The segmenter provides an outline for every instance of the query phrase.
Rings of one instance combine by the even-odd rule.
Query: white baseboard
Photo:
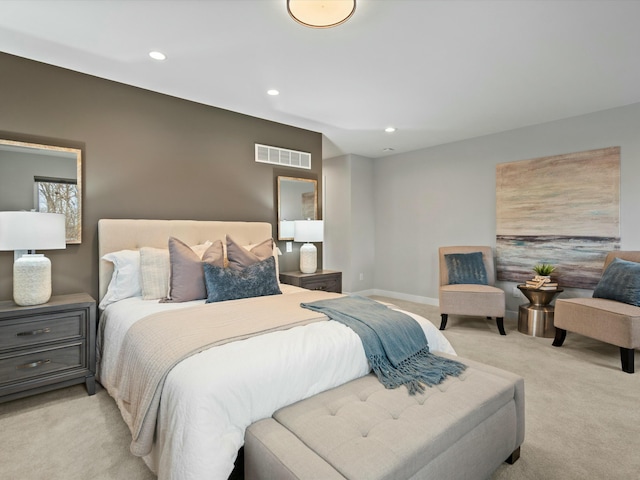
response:
[[[346,293],[350,293],[363,296],[369,296],[374,295],[379,296],[383,296],[396,299],[409,301],[436,306],[440,305],[439,304],[439,300],[437,298],[433,298],[421,296],[405,294],[403,293],[384,290],[376,289],[371,289],[357,292],[343,292]]]

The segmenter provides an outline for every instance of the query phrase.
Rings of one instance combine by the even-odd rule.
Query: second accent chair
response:
[[[495,268],[492,248],[488,246],[451,246],[439,248],[439,266],[440,274],[439,303],[441,315],[441,321],[440,330],[445,330],[449,314],[468,316],[485,316],[489,318],[496,318],[497,326],[501,335],[506,335],[503,322],[505,313],[505,294],[503,290],[494,286],[495,282]]]
[[[634,361],[635,349],[640,349],[640,251],[614,251],[608,253],[605,260],[603,274],[593,293],[593,297],[560,299],[556,302],[554,323],[556,328],[556,335],[552,346],[561,347],[568,331],[614,345],[619,347],[622,371],[632,374],[635,370]]]

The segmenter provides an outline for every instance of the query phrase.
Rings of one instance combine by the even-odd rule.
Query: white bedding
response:
[[[271,416],[277,409],[367,374],[369,368],[360,339],[351,329],[337,322],[327,321],[296,327],[214,347],[183,360],[168,375],[163,390],[153,452],[143,459],[160,479],[185,480],[226,479],[231,473],[238,450],[243,444],[245,430],[252,422]],[[102,352],[99,368],[99,380],[109,392],[112,385],[116,360],[126,332],[136,321],[158,311],[183,308],[204,302],[204,300],[175,304],[146,301],[136,296],[108,306],[101,319],[104,330],[100,341]],[[420,316],[405,312],[419,322],[426,334],[431,351],[456,354],[451,345],[433,324]],[[284,294],[301,290],[295,286],[280,285]]]

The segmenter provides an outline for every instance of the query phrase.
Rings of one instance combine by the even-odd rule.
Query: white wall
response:
[[[354,155],[348,155],[323,160],[323,172],[326,197],[324,216],[325,223],[324,268],[343,271],[343,292],[364,292],[372,289],[374,285],[375,257],[373,169],[374,165],[371,159]]]
[[[347,156],[323,160],[323,164],[324,206],[323,216],[325,233],[323,247],[323,268],[343,271],[343,289],[345,289],[345,271],[349,265],[350,252],[347,246],[350,245],[350,222],[351,218],[350,183],[350,177],[349,164]]]
[[[351,190],[352,214],[351,223],[352,227],[351,250],[351,274],[349,287],[351,292],[363,292],[373,288],[375,284],[375,254],[376,250],[375,235],[374,176],[374,165],[371,159],[355,155],[350,155],[351,163]]]
[[[496,165],[501,163],[613,146],[621,146],[621,249],[640,249],[640,103],[629,106],[472,139],[374,160],[375,224],[375,289],[389,295],[437,304],[438,290],[437,248],[442,245],[467,244],[483,244],[495,246],[495,183]],[[513,283],[499,285],[508,292],[507,309],[514,313],[524,297],[514,298],[511,294]],[[590,295],[590,291],[572,289],[561,296]]]

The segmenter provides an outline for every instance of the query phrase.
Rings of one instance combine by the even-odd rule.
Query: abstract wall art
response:
[[[497,165],[496,176],[496,260],[498,280],[523,282],[533,276],[532,267],[538,263],[550,263],[556,266],[555,274],[561,287],[593,289],[601,276],[603,262],[607,252],[620,249],[620,146],[506,163]]]

